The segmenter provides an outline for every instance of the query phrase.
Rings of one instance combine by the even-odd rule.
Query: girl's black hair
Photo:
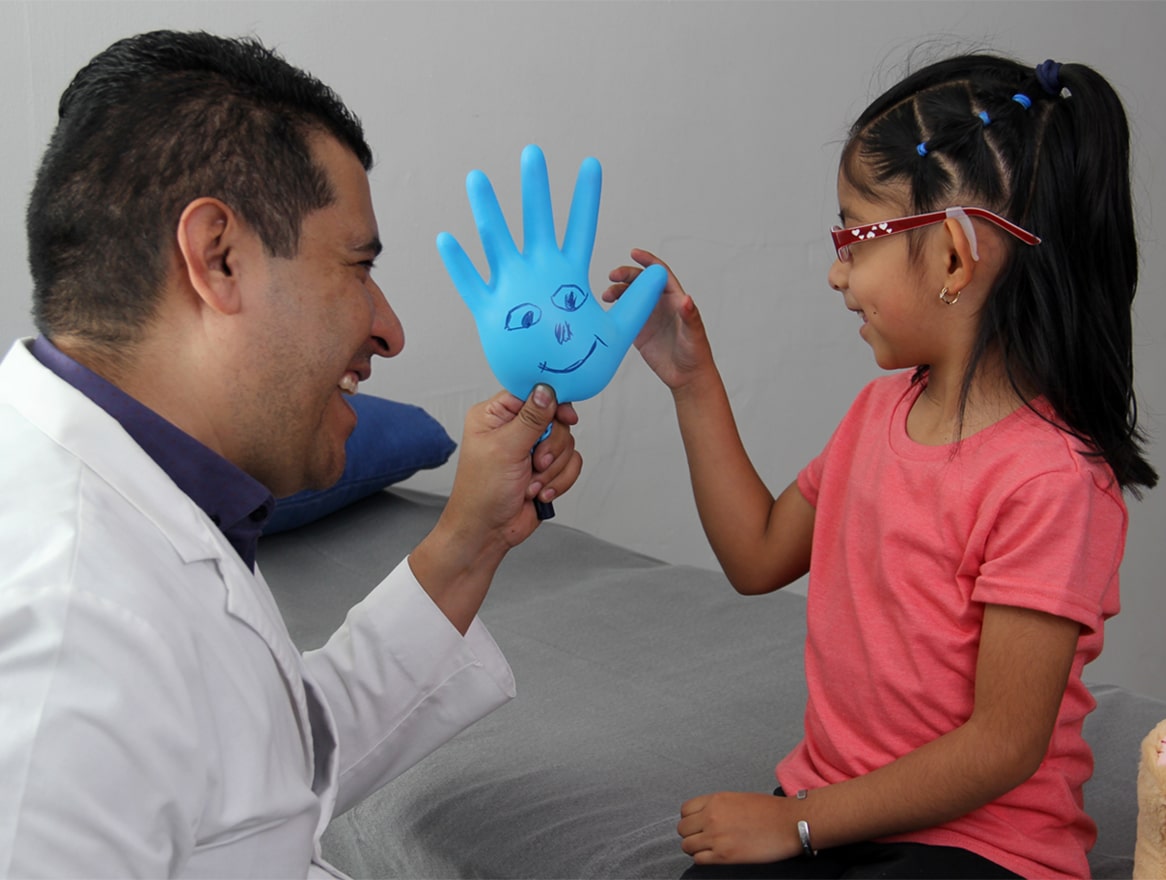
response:
[[[1084,444],[1086,454],[1104,457],[1122,487],[1134,492],[1157,485],[1157,473],[1145,458],[1133,383],[1131,307],[1137,283],[1138,260],[1129,177],[1129,130],[1122,103],[1108,81],[1086,65],[1045,63],[1038,70],[994,55],[976,54],[949,58],[916,71],[873,102],[851,127],[840,171],[860,192],[872,197],[886,196],[889,188],[906,185],[916,213],[962,204],[985,206],[1041,237],[1040,246],[1012,246],[1011,258],[987,300],[962,388],[961,414],[977,371],[989,353],[1000,355],[1013,390],[1024,399],[1021,388],[1039,394],[1051,403],[1068,433]]]

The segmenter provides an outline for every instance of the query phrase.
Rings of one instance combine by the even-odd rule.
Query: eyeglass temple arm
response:
[[[990,222],[1004,230],[1024,243],[1033,246],[1040,244],[1041,240],[1038,236],[1002,217],[986,209],[957,207],[952,207],[945,210],[946,215],[960,222],[971,242],[973,258],[978,261],[978,257],[975,234],[968,215],[977,216]]]

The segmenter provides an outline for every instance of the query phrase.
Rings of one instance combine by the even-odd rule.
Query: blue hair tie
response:
[[[928,150],[926,142],[920,142],[916,147],[916,151],[919,156],[924,157],[928,154]]]
[[[1059,76],[1062,65],[1052,59],[1048,59],[1036,67],[1035,71],[1038,82],[1044,91],[1050,95],[1060,95],[1062,87]]]
[[[985,111],[981,111],[976,114],[980,119],[983,125],[988,126],[991,121],[989,114]]]
[[[1026,110],[1032,106],[1032,100],[1027,96],[1021,93],[1017,93],[1012,96],[1012,100],[1021,105]]]

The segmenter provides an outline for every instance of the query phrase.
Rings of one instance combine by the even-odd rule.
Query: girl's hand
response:
[[[787,798],[755,793],[721,792],[691,799],[681,806],[681,818],[677,830],[683,839],[682,848],[699,865],[769,863],[797,856],[803,853],[797,831],[797,817]]]
[[[601,295],[605,302],[616,302],[647,266],[658,265],[668,270],[667,282],[655,308],[635,339],[634,344],[648,365],[674,392],[712,364],[712,355],[700,314],[691,297],[685,293],[678,280],[665,263],[650,252],[634,248],[630,255],[639,266],[622,266],[610,271],[609,278],[613,283]]]

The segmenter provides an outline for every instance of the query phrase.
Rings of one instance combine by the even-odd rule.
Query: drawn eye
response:
[[[542,316],[541,309],[532,303],[523,303],[512,308],[507,314],[505,326],[505,330],[518,330],[527,329],[540,321]]]
[[[589,296],[583,289],[575,285],[561,285],[552,296],[552,301],[556,307],[564,311],[571,312],[578,310],[587,300]]]

